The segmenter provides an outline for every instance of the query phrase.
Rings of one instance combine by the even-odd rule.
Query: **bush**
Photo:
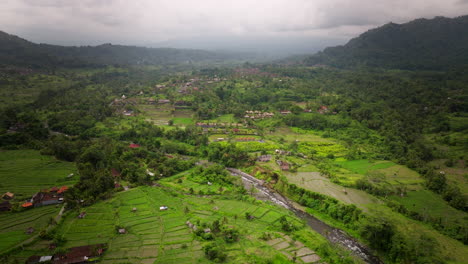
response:
[[[212,242],[203,247],[203,248],[205,255],[208,259],[218,263],[223,262],[226,260],[227,256],[226,252],[225,254],[225,249],[216,244],[217,243]]]

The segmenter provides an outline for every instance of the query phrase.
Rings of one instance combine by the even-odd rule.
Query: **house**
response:
[[[12,206],[9,201],[5,201],[1,203],[0,204],[0,211],[10,211],[12,207]]]
[[[140,146],[140,145],[132,143],[128,146],[131,148],[139,148]]]
[[[126,234],[127,233],[126,229],[123,228],[119,228],[121,229],[118,229],[118,233],[121,234]]]
[[[120,177],[120,173],[117,169],[113,168],[111,168],[111,175],[114,177]]]
[[[282,161],[280,165],[281,170],[284,171],[289,171],[290,167],[289,163]]]
[[[121,95],[123,96],[120,98],[125,99],[127,98],[125,95]]]
[[[102,255],[105,249],[105,244],[95,244],[97,245],[92,245],[76,247],[68,249],[67,253],[63,254],[58,254],[53,257],[52,264],[66,264],[87,263],[91,257],[92,258],[98,257]]]
[[[61,186],[57,192],[57,194],[62,194],[68,190],[69,188],[66,186],[62,186],[62,188]]]
[[[132,209],[132,212],[136,212],[137,210],[136,206],[135,208],[134,206]]]
[[[33,203],[29,202],[25,202],[27,203],[23,203],[21,206],[24,208],[32,208],[33,207]]]
[[[5,192],[7,193],[3,194],[2,198],[8,200],[13,199],[14,197],[14,193],[9,192]]]
[[[291,114],[291,111],[280,111],[280,114],[284,115],[288,115]]]
[[[56,192],[60,189],[57,187],[53,187],[49,189],[49,192],[54,193],[58,193]]]
[[[34,207],[36,207],[48,205],[57,204],[62,202],[57,195],[52,193],[42,191],[37,193],[32,197],[31,202],[33,203]]]
[[[270,161],[272,156],[270,155],[262,155],[258,157],[257,160],[257,161],[262,162],[268,162]]]
[[[277,160],[277,164],[280,166],[281,170],[285,171],[289,171],[290,167],[289,163],[285,162],[286,161]]]
[[[324,114],[329,112],[329,110],[327,106],[322,105],[322,106],[319,107],[318,111],[320,114]]]
[[[168,207],[166,206],[160,206],[160,211],[164,211],[168,209]]]

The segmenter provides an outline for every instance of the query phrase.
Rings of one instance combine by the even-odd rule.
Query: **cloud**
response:
[[[370,28],[390,22],[403,23],[419,17],[429,18],[440,15],[452,17],[468,13],[467,0],[311,0],[135,0],[82,0],[78,1],[66,0],[2,0],[0,7],[0,30],[19,35],[37,42],[49,42],[61,44],[96,44],[109,42],[125,44],[144,44],[179,39],[228,37],[246,38],[263,37],[283,39],[304,37],[328,39],[345,39],[356,35]]]

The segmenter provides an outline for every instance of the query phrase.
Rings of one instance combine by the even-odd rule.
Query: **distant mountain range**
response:
[[[140,64],[157,65],[161,65],[183,63],[224,61],[234,59],[245,59],[251,57],[253,54],[228,52],[214,52],[201,50],[162,48],[151,48],[106,44],[95,46],[82,46],[78,47],[43,44],[38,44],[28,41],[17,36],[0,31],[0,65],[11,65],[34,68],[67,67],[97,66],[100,65],[136,65]]]
[[[404,24],[389,23],[377,28],[370,30],[351,40],[346,44],[342,46],[330,47],[306,59],[305,63],[309,65],[322,64],[337,67],[346,68],[363,66],[372,67],[408,69],[420,69],[437,70],[468,65],[468,15],[454,18],[436,17],[432,19],[417,19]]]

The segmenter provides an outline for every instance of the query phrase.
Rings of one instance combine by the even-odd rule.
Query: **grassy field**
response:
[[[407,193],[404,197],[396,196],[392,196],[391,198],[399,202],[407,208],[408,210],[413,211],[418,213],[424,217],[441,218],[445,222],[458,222],[460,223],[468,221],[467,214],[453,208],[448,205],[446,201],[436,194],[427,190],[421,190],[419,191],[411,191]]]
[[[174,110],[172,106],[168,105],[154,105],[140,104],[139,106],[138,104],[138,109],[142,112],[142,116],[144,116],[146,120],[156,125],[167,125],[169,121],[170,120],[174,117],[172,111]]]
[[[57,234],[63,234],[67,241],[64,247],[69,247],[99,243],[108,243],[108,248],[101,263],[213,263],[205,257],[202,247],[209,242],[196,237],[186,225],[187,219],[201,228],[215,220],[222,220],[229,227],[239,230],[240,236],[238,242],[224,244],[228,256],[227,263],[254,263],[258,260],[278,258],[284,260],[277,263],[291,263],[285,259],[298,255],[297,263],[310,263],[310,260],[318,257],[315,251],[327,243],[324,238],[304,227],[302,222],[297,219],[284,209],[254,200],[245,201],[230,199],[225,196],[201,197],[179,194],[166,189],[155,187],[140,187],[119,193],[112,199],[100,202],[90,207],[80,209],[87,213],[84,219],[77,219],[78,212],[69,213],[57,230]],[[25,249],[28,254],[18,252],[12,257],[22,262],[29,255],[44,253],[46,244],[40,242]],[[284,214],[292,224],[300,228],[289,235],[281,231],[279,219]],[[265,241],[259,238],[267,231],[273,236]],[[116,227],[127,229],[127,234],[117,234]],[[254,220],[246,220],[245,215],[246,211],[254,216]],[[167,211],[158,210],[161,205],[169,207]],[[137,212],[132,212],[132,208],[137,208]]]
[[[384,205],[372,204],[374,205],[368,205],[370,212],[377,217],[382,216],[393,220],[396,224],[399,233],[406,234],[415,234],[429,236],[436,240],[441,247],[435,250],[440,251],[441,255],[444,256],[444,260],[448,263],[455,264],[465,264],[468,257],[468,247],[461,242],[453,239],[441,234],[432,228],[426,225],[422,225],[419,221],[412,220],[400,214],[395,213],[391,209]]]
[[[288,182],[295,184],[305,189],[326,195],[327,195],[347,204],[354,204],[362,209],[367,209],[366,205],[371,204],[382,203],[381,201],[371,195],[366,193],[366,192],[350,188],[346,188],[331,182],[328,178],[322,176],[317,172],[298,172],[296,173],[283,173],[287,178]]]
[[[334,169],[340,181],[352,184],[358,179],[364,178],[379,185],[385,185],[390,187],[395,186],[404,186],[409,190],[420,190],[424,181],[416,171],[410,169],[405,166],[399,165],[389,161],[350,160],[352,161],[342,160],[338,160],[334,162],[339,167]]]
[[[55,186],[72,185],[77,181],[78,177],[66,178],[71,173],[76,173],[76,169],[74,163],[68,162],[60,161],[51,156],[46,156],[40,155],[38,151],[32,150],[9,150],[7,151],[0,151],[0,193],[2,194],[8,191],[15,193],[15,201],[20,201],[30,197],[35,193],[41,190]]]
[[[23,241],[37,234],[46,227],[49,222],[49,220],[57,215],[59,208],[52,206],[46,206],[44,207],[36,208],[20,212],[10,212],[0,213],[1,218],[0,223],[0,253],[5,251]],[[26,233],[27,229],[31,227],[35,230],[30,234]]]

